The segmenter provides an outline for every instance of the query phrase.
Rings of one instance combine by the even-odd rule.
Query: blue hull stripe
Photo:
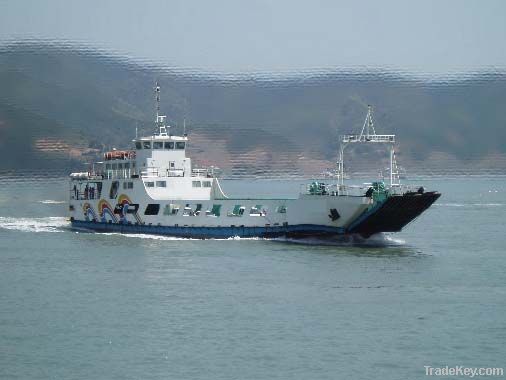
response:
[[[304,224],[299,225],[252,227],[242,227],[238,226],[222,227],[162,226],[93,222],[73,220],[71,223],[74,228],[85,229],[102,232],[113,232],[163,235],[188,238],[198,238],[202,239],[211,238],[248,237],[276,237],[287,236],[298,237],[339,235],[345,232],[344,228],[320,225]]]

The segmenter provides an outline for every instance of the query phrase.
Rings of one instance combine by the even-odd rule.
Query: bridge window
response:
[[[185,142],[176,142],[176,149],[183,150],[181,149],[185,149]]]
[[[202,183],[203,187],[209,188],[210,186],[211,188],[211,182],[209,181],[203,181]]]
[[[192,181],[192,187],[202,187],[201,185],[201,181]]]
[[[163,149],[163,142],[158,141],[154,141],[156,142],[153,142],[153,149]]]
[[[156,181],[156,187],[166,187],[166,181]]]
[[[158,215],[160,207],[160,205],[158,204],[148,204],[144,213],[146,215]]]
[[[143,148],[146,149],[151,149],[151,142],[149,141],[143,141]]]
[[[141,150],[142,149],[142,145],[141,142],[137,141],[136,143],[135,141],[135,146],[137,150]]]
[[[164,147],[167,150],[174,149],[174,142],[165,142]]]

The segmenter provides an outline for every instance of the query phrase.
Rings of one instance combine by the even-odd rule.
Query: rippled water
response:
[[[48,184],[11,181],[0,186],[0,378],[113,379],[321,379],[354,378],[404,379],[425,378],[424,365],[504,366],[506,330],[506,268],[505,245],[506,179],[495,179],[454,179],[423,181],[423,186],[440,190],[444,194],[432,208],[400,234],[374,237],[372,241],[344,238],[333,241],[273,239],[190,240],[156,236],[83,233],[72,231],[65,218],[65,181]],[[260,181],[245,183],[226,181],[223,188],[230,193],[296,194],[298,182]]]

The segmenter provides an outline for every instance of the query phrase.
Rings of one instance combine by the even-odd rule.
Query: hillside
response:
[[[27,170],[66,172],[94,159],[103,148],[127,146],[138,128],[140,132],[151,132],[154,109],[152,90],[155,79],[162,85],[162,108],[179,132],[185,118],[188,127],[192,157],[202,164],[214,164],[222,168],[226,176],[313,176],[332,166],[336,157],[337,135],[361,128],[368,103],[374,105],[378,133],[397,133],[400,141],[399,160],[409,173],[476,173],[483,170],[489,173],[504,173],[506,169],[506,109],[503,104],[506,94],[506,76],[502,73],[478,73],[471,77],[444,82],[425,81],[379,71],[346,73],[340,72],[280,79],[247,77],[227,79],[142,65],[94,51],[62,47],[19,44],[0,48],[0,172]],[[378,157],[375,153],[362,155],[359,149],[350,155],[350,168],[356,171],[377,172]]]

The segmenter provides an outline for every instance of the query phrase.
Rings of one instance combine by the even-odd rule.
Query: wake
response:
[[[48,200],[44,200],[38,201],[38,203],[47,204],[63,204],[68,202],[64,201],[50,200],[48,198]]]
[[[68,219],[64,217],[54,217],[32,218],[0,217],[0,228],[8,230],[15,230],[25,232],[48,232],[52,233],[65,232],[70,226]]]
[[[366,239],[358,235],[349,235],[335,236],[328,238],[284,238],[266,239],[280,242],[284,242],[293,244],[310,245],[345,247],[396,247],[403,246],[406,244],[405,240],[394,237],[390,235],[379,233]]]

